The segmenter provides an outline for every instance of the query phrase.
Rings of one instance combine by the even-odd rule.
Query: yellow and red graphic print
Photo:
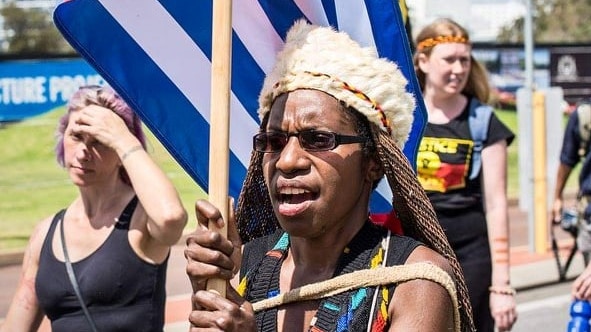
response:
[[[423,137],[419,149],[417,159],[417,166],[418,178],[421,184],[426,191],[446,192],[449,190],[463,188],[466,186],[466,180],[469,168],[473,146],[473,141],[464,139],[446,138]]]

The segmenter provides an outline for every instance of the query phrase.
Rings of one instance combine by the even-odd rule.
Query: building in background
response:
[[[591,99],[591,64],[589,60],[591,57],[591,45],[561,45],[551,49],[551,68],[550,72],[551,78],[551,85],[563,88],[565,100],[572,105],[582,101],[589,102]]]
[[[425,25],[440,17],[447,17],[451,18],[463,26],[467,28],[473,41],[478,42],[494,42],[501,28],[518,18],[524,16],[526,8],[523,0],[448,0],[444,1],[438,0],[406,0],[409,10],[412,25],[415,34]]]

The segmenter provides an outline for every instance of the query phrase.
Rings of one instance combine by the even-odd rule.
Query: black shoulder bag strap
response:
[[[82,297],[71,262],[69,258],[65,241],[63,221],[64,220],[63,215],[60,221],[60,229],[61,241],[64,257],[67,273],[76,295],[80,303],[81,307],[90,326],[93,332],[98,332],[95,324]]]

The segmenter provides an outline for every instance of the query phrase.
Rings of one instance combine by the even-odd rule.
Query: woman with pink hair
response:
[[[145,151],[145,139],[139,118],[115,91],[108,87],[91,86],[80,88],[69,101],[66,113],[59,121],[56,150],[57,160],[66,170],[73,184],[78,187],[78,193],[69,206],[44,220],[34,230],[25,254],[21,279],[4,324],[3,331],[32,331],[38,328],[44,315],[50,319],[52,331],[162,331],[164,323],[165,287],[167,263],[171,247],[179,240],[187,220],[187,214],[173,185]]]

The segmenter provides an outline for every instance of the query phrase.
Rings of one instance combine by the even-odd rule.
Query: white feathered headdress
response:
[[[295,23],[288,33],[283,50],[278,54],[275,66],[265,79],[259,100],[259,116],[261,121],[269,111],[273,102],[280,94],[300,89],[315,89],[327,93],[363,114],[372,122],[378,125],[383,131],[387,132],[400,148],[404,146],[411,128],[415,103],[414,97],[406,91],[407,81],[396,64],[384,58],[379,58],[374,48],[362,47],[343,32],[338,32],[331,28],[311,25],[302,20]]]

